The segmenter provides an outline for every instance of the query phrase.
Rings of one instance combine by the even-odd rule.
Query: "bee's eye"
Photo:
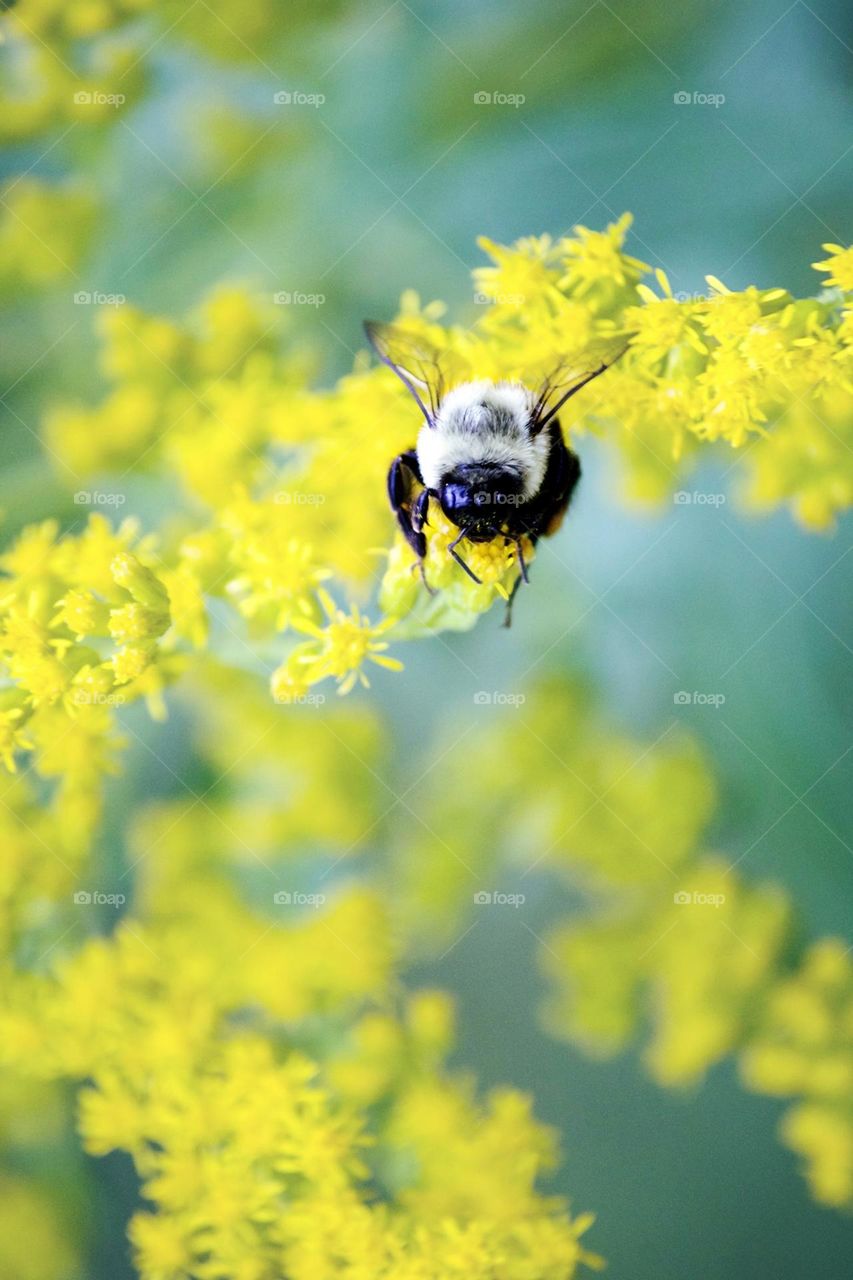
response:
[[[502,469],[478,467],[473,466],[460,468],[441,485],[439,497],[444,513],[458,525],[491,525],[505,515],[508,507],[518,501],[521,488],[519,477]]]
[[[472,486],[464,483],[454,482],[442,484],[440,492],[440,500],[442,508],[451,519],[457,519],[460,515],[471,514],[477,509],[476,496]]]

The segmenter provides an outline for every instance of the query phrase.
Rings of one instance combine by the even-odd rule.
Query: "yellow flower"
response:
[[[556,256],[550,236],[520,240],[510,248],[504,247],[485,237],[480,237],[477,243],[494,260],[495,266],[475,268],[473,275],[475,287],[481,295],[480,301],[490,300],[501,306],[521,307],[532,304],[539,304],[543,298],[553,295],[558,298],[557,283],[559,279]]]
[[[367,660],[388,670],[397,671],[402,670],[402,663],[386,655],[388,642],[378,639],[395,625],[396,619],[392,617],[373,625],[353,602],[349,612],[339,609],[325,590],[320,588],[317,593],[327,617],[327,625],[322,627],[307,619],[293,619],[295,629],[316,639],[318,646],[299,653],[296,658],[297,670],[301,668],[305,680],[311,684],[330,676],[336,680],[339,693],[344,694],[350,691],[357,681],[367,688],[370,682],[362,668]]]
[[[93,592],[80,589],[72,589],[55,604],[57,611],[51,626],[66,626],[78,641],[89,635],[103,635],[107,633],[109,611],[103,602],[98,601]]]
[[[830,273],[826,281],[827,286],[835,286],[847,292],[853,291],[853,247],[845,247],[827,242],[821,246],[830,256],[823,261],[812,264],[816,270]]]
[[[605,232],[592,231],[584,226],[575,226],[576,238],[561,241],[565,273],[560,282],[562,286],[583,296],[601,284],[632,285],[651,269],[639,260],[623,253],[624,241],[632,221],[631,215],[626,213],[617,222],[610,225]]]
[[[0,760],[9,771],[15,773],[16,767],[15,756],[16,752],[31,748],[33,745],[24,728],[24,710],[20,707],[13,707],[9,709],[0,711]]]
[[[117,684],[123,684],[139,678],[147,669],[152,659],[152,652],[144,646],[132,645],[121,650],[114,655],[111,661]]]
[[[128,591],[136,602],[150,610],[168,616],[169,602],[168,593],[160,580],[135,556],[127,552],[122,552],[113,559],[110,567],[112,575],[116,583]]]
[[[196,1264],[190,1244],[190,1229],[188,1224],[180,1219],[160,1214],[137,1213],[130,1222],[129,1237],[134,1248],[136,1261],[142,1275],[148,1280],[172,1280],[187,1273]]]
[[[853,1203],[853,1116],[850,1103],[853,1092],[853,968],[849,948],[843,940],[827,938],[815,943],[806,953],[797,971],[779,983],[771,996],[755,1034],[742,1057],[742,1073],[747,1084],[756,1091],[798,1099],[783,1119],[782,1134],[785,1142],[805,1158],[807,1176],[818,1201],[840,1207]]]
[[[230,559],[239,573],[227,583],[227,589],[243,614],[250,618],[267,617],[276,630],[284,630],[312,611],[314,594],[319,584],[331,577],[331,571],[318,563],[315,548],[308,542],[293,535],[287,504],[262,504],[245,501],[224,515],[224,523],[234,537]]]

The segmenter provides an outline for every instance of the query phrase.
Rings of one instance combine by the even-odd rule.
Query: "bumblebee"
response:
[[[415,446],[395,457],[388,472],[388,496],[402,533],[418,557],[422,570],[427,547],[424,531],[431,499],[437,501],[446,517],[459,531],[448,547],[448,552],[474,582],[480,581],[457,549],[462,542],[483,543],[501,537],[515,546],[520,573],[512,592],[529,579],[522,543],[526,536],[534,546],[540,537],[551,535],[560,527],[581,474],[579,458],[566,444],[556,415],[566,401],[609,368],[613,360],[585,373],[562,367],[536,391],[518,382],[466,381],[446,391],[436,353],[395,326],[366,322],[364,332],[380,360],[392,369],[412,395],[425,419]]]

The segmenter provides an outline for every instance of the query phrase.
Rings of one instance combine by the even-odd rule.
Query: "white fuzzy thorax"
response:
[[[460,465],[468,463],[494,463],[518,474],[523,482],[522,495],[526,500],[537,493],[543,481],[550,449],[547,431],[532,438],[529,432],[530,417],[535,403],[534,393],[520,384],[477,381],[457,385],[443,398],[432,426],[426,425],[420,431],[417,443],[417,456],[426,488],[438,490],[444,477]]]

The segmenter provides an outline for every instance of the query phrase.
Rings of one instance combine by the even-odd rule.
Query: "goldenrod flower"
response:
[[[624,241],[633,219],[627,212],[604,232],[593,231],[583,226],[575,226],[576,237],[561,242],[565,272],[560,282],[567,289],[576,291],[581,297],[600,286],[627,285],[635,283],[650,269],[644,262],[623,253]]]
[[[809,948],[798,971],[776,987],[741,1062],[746,1084],[761,1092],[798,1099],[781,1123],[783,1140],[805,1158],[807,1175],[816,1199],[839,1208],[853,1203],[853,1116],[849,1102],[853,1093],[853,966],[848,945],[840,939],[823,939]]]
[[[32,747],[32,742],[25,732],[24,723],[24,710],[20,707],[14,707],[0,711],[0,760],[11,773],[16,771],[15,753]]]
[[[829,286],[834,286],[846,292],[853,292],[853,247],[845,247],[831,243],[827,243],[821,246],[830,255],[826,260],[812,264],[815,269],[829,274],[825,283]]]
[[[803,1156],[814,1197],[838,1207],[853,1204],[853,966],[846,943],[826,938],[798,956],[790,897],[772,884],[749,884],[723,857],[704,854],[701,839],[714,802],[712,780],[694,745],[675,737],[649,747],[604,732],[580,692],[553,680],[528,695],[524,705],[525,734],[519,735],[516,709],[466,739],[465,752],[477,756],[476,776],[460,771],[453,755],[431,770],[430,832],[409,832],[397,881],[411,929],[445,947],[448,934],[464,928],[459,915],[471,905],[471,873],[491,884],[510,863],[543,863],[589,893],[590,909],[581,917],[572,916],[549,933],[539,954],[552,986],[544,1012],[550,1030],[598,1055],[615,1054],[641,1035],[646,1044],[643,1060],[653,1078],[666,1087],[690,1087],[725,1056],[736,1055],[747,1084],[757,1091],[794,1099],[782,1125],[782,1139]],[[536,780],[535,795],[507,784],[505,761],[511,755],[515,767]]]
[[[373,625],[354,603],[348,613],[337,607],[327,592],[320,587],[317,593],[327,618],[327,624],[324,628],[307,619],[292,619],[295,629],[316,639],[318,646],[301,650],[295,657],[296,669],[301,671],[306,682],[311,684],[330,676],[336,680],[339,693],[346,694],[357,682],[369,688],[369,682],[363,668],[364,662],[369,661],[388,670],[399,671],[403,667],[399,660],[386,656],[388,642],[378,639],[395,625],[396,619],[392,617]]]
[[[56,603],[56,615],[50,625],[54,627],[65,626],[74,634],[76,640],[81,640],[90,635],[103,635],[107,633],[109,622],[109,610],[106,604],[98,600],[92,590],[72,589]]]

